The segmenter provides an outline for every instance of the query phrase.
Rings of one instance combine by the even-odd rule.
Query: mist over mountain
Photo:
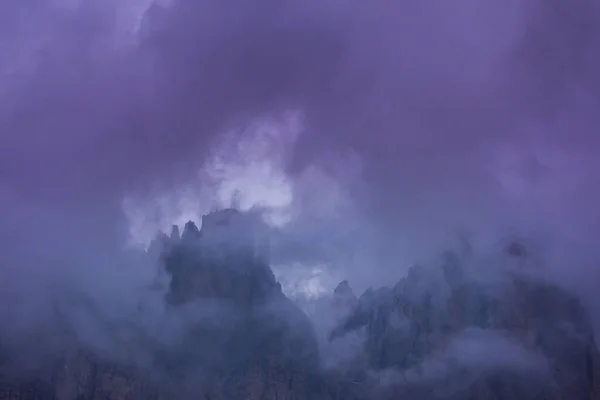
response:
[[[393,286],[369,289],[357,298],[347,280],[340,282],[332,293],[303,301],[288,298],[269,265],[271,235],[256,215],[228,208],[203,216],[200,229],[190,220],[181,232],[174,226],[171,235],[159,234],[148,251],[137,255],[149,270],[154,264],[154,279],[136,293],[134,305],[120,299],[113,305],[82,291],[64,290],[55,292],[44,319],[34,321],[16,331],[15,320],[5,319],[2,332],[0,394],[6,399],[186,399],[191,398],[248,399],[395,399],[448,399],[599,398],[600,354],[596,345],[590,315],[578,296],[539,274],[522,242],[509,242],[492,254],[478,254],[468,247],[442,253],[435,264],[410,267],[408,275]],[[490,263],[490,256],[501,263]]]
[[[202,393],[211,398],[245,398],[237,390],[248,390],[248,398],[331,399],[424,398],[552,398],[543,382],[555,384],[552,395],[567,399],[597,397],[596,352],[600,322],[598,237],[600,233],[599,135],[600,8],[593,0],[412,2],[259,0],[254,2],[203,0],[5,0],[0,3],[0,387],[5,398],[184,398]],[[202,217],[224,208],[241,210],[269,239],[267,262],[239,248],[254,227],[206,234]],[[456,263],[460,278],[442,271]],[[206,248],[221,248],[216,255],[206,255]]]

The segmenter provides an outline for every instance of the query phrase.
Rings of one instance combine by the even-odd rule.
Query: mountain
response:
[[[149,361],[141,368],[135,363],[118,363],[78,344],[76,337],[48,367],[36,369],[35,374],[13,374],[0,370],[0,399],[28,400],[173,399],[239,399],[260,400],[283,399],[329,399],[326,382],[320,372],[319,350],[312,324],[306,315],[284,295],[267,262],[263,232],[254,217],[234,210],[224,210],[204,216],[201,230],[190,220],[181,234],[175,228],[170,236],[159,235],[148,251],[157,257],[168,279],[168,289],[164,300],[169,314],[175,317],[183,332],[166,342],[140,336],[139,341],[152,348]]]
[[[528,271],[527,252],[517,243],[507,247],[502,265],[484,266],[471,255],[447,253],[437,265],[412,267],[406,277],[393,286],[369,290],[357,298],[347,281],[342,281],[331,295],[329,306],[319,302],[323,316],[331,321],[330,344],[324,344],[308,316],[284,294],[269,265],[268,235],[255,217],[233,210],[222,210],[203,217],[201,228],[189,221],[181,233],[175,228],[170,235],[160,235],[149,250],[150,258],[158,260],[160,271],[155,287],[165,289],[161,301],[167,312],[162,337],[136,330],[135,340],[109,354],[81,343],[65,318],[59,325],[65,331],[61,351],[45,359],[33,373],[11,370],[11,360],[25,355],[0,349],[11,357],[0,357],[0,400],[388,400],[457,399],[500,400],[591,400],[600,399],[600,359],[588,316],[576,296]]]
[[[202,390],[209,390],[215,398],[265,400],[277,398],[319,398],[321,383],[318,376],[319,362],[318,348],[311,322],[300,309],[284,295],[269,266],[255,251],[256,238],[235,229],[247,229],[247,225],[230,222],[232,233],[226,233],[218,221],[218,227],[225,240],[221,241],[212,236],[217,227],[210,222],[217,217],[242,218],[237,212],[229,211],[206,216],[200,231],[191,222],[186,225],[180,242],[173,244],[164,258],[165,266],[171,277],[170,289],[166,300],[174,309],[196,304],[200,307],[212,304],[227,316],[211,323],[192,327],[180,345],[163,352],[161,363],[168,366],[169,373],[177,375],[175,379],[185,378],[186,371],[197,370],[205,380]]]
[[[365,348],[370,366],[377,374],[381,399],[583,399],[600,399],[600,360],[589,318],[577,298],[551,282],[545,282],[527,271],[517,269],[485,268],[448,252],[440,265],[428,268],[420,266],[413,267],[405,278],[392,287],[368,291],[361,296],[353,311],[335,327],[329,338],[333,340],[359,328],[367,329]],[[507,247],[507,258],[521,259],[526,252],[515,243]]]

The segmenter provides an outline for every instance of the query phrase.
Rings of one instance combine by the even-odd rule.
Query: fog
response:
[[[296,287],[316,296],[331,290],[339,280],[348,279],[357,292],[398,280],[415,261],[432,258],[465,232],[483,252],[508,234],[528,238],[546,262],[547,273],[579,293],[599,322],[600,308],[593,283],[600,281],[596,244],[600,228],[600,137],[597,132],[600,121],[600,42],[599,7],[594,1],[461,0],[453,2],[320,1],[262,0],[251,2],[195,1],[3,0],[0,7],[0,293],[6,297],[0,315],[15,322],[2,328],[14,339],[53,322],[46,317],[59,292],[85,293],[114,325],[128,319],[155,274],[136,253],[159,231],[195,218],[216,207],[258,208],[278,233],[275,272],[293,295]],[[101,331],[79,322],[82,338],[101,347]],[[162,310],[156,303],[147,320],[135,322],[147,327]]]

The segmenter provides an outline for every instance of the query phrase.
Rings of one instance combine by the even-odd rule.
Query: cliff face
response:
[[[169,315],[176,316],[181,324],[181,333],[165,343],[146,338],[149,358],[144,364],[111,361],[73,341],[50,365],[34,375],[9,375],[0,359],[0,400],[386,400],[390,399],[489,400],[591,400],[600,399],[600,358],[587,315],[575,297],[550,283],[535,279],[517,269],[478,269],[465,257],[447,254],[439,265],[412,268],[406,277],[392,287],[366,291],[358,300],[347,282],[342,282],[332,295],[333,346],[320,353],[316,335],[308,317],[284,295],[265,259],[264,245],[249,233],[249,225],[226,224],[240,215],[232,211],[207,217],[200,230],[190,221],[181,234],[175,228],[170,236],[161,236],[150,251],[159,260],[168,288],[164,300]],[[517,245],[507,247],[507,261],[520,266],[527,253]],[[323,365],[329,355],[338,356],[338,364]]]

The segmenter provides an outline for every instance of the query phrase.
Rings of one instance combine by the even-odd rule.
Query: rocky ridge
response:
[[[333,345],[357,332],[352,349],[357,353],[336,367],[323,365],[323,349],[307,316],[283,293],[268,264],[262,239],[248,234],[252,222],[235,210],[227,210],[204,217],[201,229],[189,221],[181,233],[175,227],[171,234],[158,237],[149,252],[159,260],[168,288],[165,300],[170,313],[184,315],[210,311],[210,318],[191,319],[182,336],[170,343],[152,343],[151,362],[145,368],[117,363],[79,346],[69,346],[45,373],[34,377],[11,375],[0,369],[0,400],[90,400],[125,399],[188,400],[308,400],[467,399],[500,400],[534,399],[547,400],[600,400],[600,360],[587,314],[577,298],[555,285],[510,268],[501,271],[477,269],[468,255],[447,253],[440,264],[428,267],[416,266],[394,287],[369,290],[357,298],[345,280],[332,293],[335,325],[329,337]],[[506,256],[518,266],[527,254],[521,246],[514,244],[506,248]],[[224,228],[232,219],[242,223],[233,225],[234,236]]]
[[[379,382],[385,382],[381,398],[444,399],[600,399],[600,359],[588,316],[578,299],[552,283],[543,281],[517,269],[491,271],[467,265],[469,260],[447,252],[441,264],[433,268],[413,267],[406,277],[393,287],[367,291],[362,295],[353,311],[331,332],[330,340],[335,339],[359,328],[366,328],[367,336],[365,347],[370,367],[378,373]],[[517,244],[507,246],[507,257],[526,257]]]

